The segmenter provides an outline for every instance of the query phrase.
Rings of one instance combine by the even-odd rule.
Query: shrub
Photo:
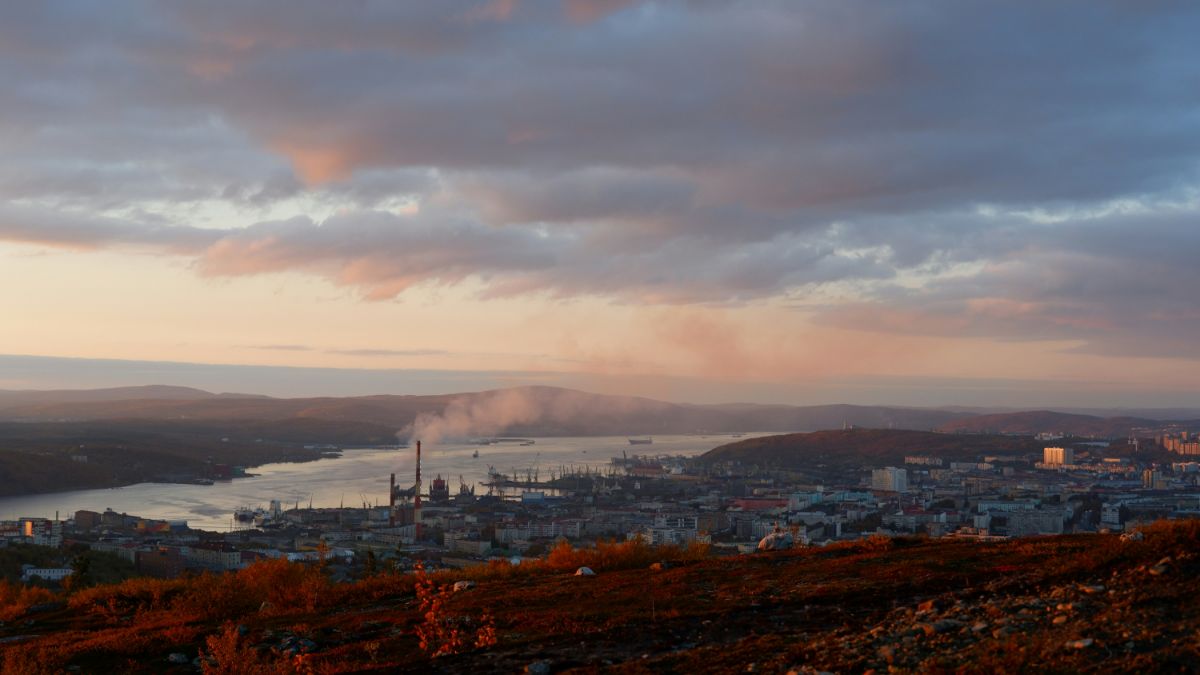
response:
[[[697,560],[708,556],[708,545],[693,543],[685,547],[673,546],[650,546],[641,537],[623,542],[598,542],[594,548],[575,549],[566,541],[560,541],[540,564],[534,563],[533,567],[556,572],[573,571],[579,567],[587,566],[597,571],[607,571],[645,567],[655,562],[664,561],[680,562]],[[525,569],[526,564],[520,566]]]
[[[182,580],[164,580],[148,578],[129,579],[118,584],[98,586],[79,590],[70,596],[68,603],[71,608],[81,612],[107,614],[126,614],[165,610],[169,608],[169,600],[180,593],[187,583]]]
[[[8,648],[0,653],[0,675],[37,675],[61,672],[61,668],[57,664],[51,663],[43,649],[31,648]]]
[[[233,574],[218,575],[204,574],[189,581],[174,604],[175,609],[194,613],[207,619],[221,619],[241,616],[261,610],[273,614],[284,614],[296,611],[313,611],[318,608],[335,604],[338,594],[334,593],[332,585],[319,568],[293,563],[281,559],[258,562]]]
[[[494,617],[485,612],[477,622],[470,617],[451,615],[447,608],[447,602],[454,591],[449,584],[439,585],[418,566],[416,574],[415,590],[420,609],[422,620],[415,630],[422,650],[434,657],[458,653],[473,648],[483,648],[496,644],[497,640]]]
[[[55,597],[53,593],[47,589],[36,587],[27,587],[0,579],[0,621],[11,621],[23,615],[30,606],[51,601]]]
[[[269,673],[282,673],[290,671],[286,662],[273,663],[265,659],[255,649],[242,639],[234,625],[227,622],[221,632],[206,638],[206,647],[200,651],[202,670],[205,674],[224,675],[261,675]]]

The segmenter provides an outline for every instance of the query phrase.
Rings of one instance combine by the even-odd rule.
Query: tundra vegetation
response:
[[[1200,605],[1191,601],[1200,589],[1200,521],[1175,521],[1145,527],[1137,538],[1108,534],[1047,537],[988,543],[877,537],[832,546],[719,558],[703,547],[651,547],[637,540],[581,549],[560,543],[542,559],[514,565],[504,560],[459,570],[399,574],[385,566],[353,583],[332,583],[321,566],[264,561],[235,573],[166,580],[136,579],[55,593],[5,584],[0,589],[0,674],[80,671],[267,673],[518,671],[536,663],[557,671],[604,668],[701,672],[817,670],[856,671],[898,669],[931,672],[1054,670],[1194,671],[1200,664]],[[597,575],[575,576],[584,565]]]

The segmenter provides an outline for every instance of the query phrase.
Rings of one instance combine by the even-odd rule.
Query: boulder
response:
[[[1094,644],[1094,641],[1091,637],[1067,642],[1066,647],[1073,649],[1086,649]]]

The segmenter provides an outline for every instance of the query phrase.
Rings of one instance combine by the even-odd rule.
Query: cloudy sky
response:
[[[1200,39],[1200,10],[1190,3],[988,2],[477,0],[426,2],[48,2],[0,9],[0,355],[0,389],[176,379],[212,363],[210,388],[281,393],[329,393],[441,391],[540,381],[681,399],[1004,404],[1200,404]]]

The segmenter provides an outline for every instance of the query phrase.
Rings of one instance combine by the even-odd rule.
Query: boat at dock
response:
[[[234,512],[234,519],[240,522],[253,522],[258,517],[262,517],[265,512],[262,508],[251,508],[247,506],[236,508]]]

